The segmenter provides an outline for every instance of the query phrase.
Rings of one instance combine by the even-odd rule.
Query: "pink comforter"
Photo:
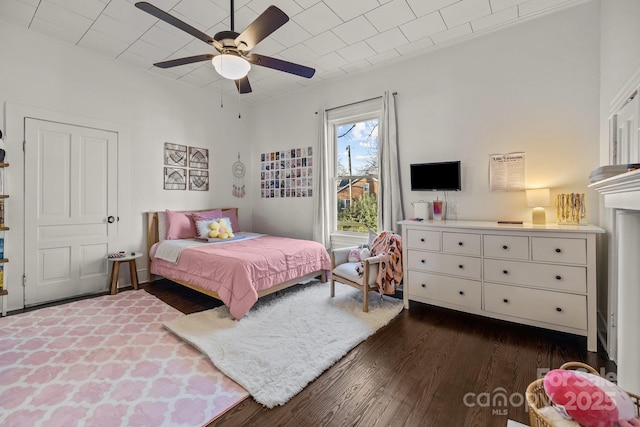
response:
[[[330,270],[331,266],[330,259],[326,249],[319,242],[288,238],[269,236],[262,236],[255,239],[188,248],[182,251],[177,264],[154,257],[150,271],[157,275],[186,282],[216,292],[227,306],[235,319],[241,319],[257,301],[259,291],[280,283],[320,270]]]

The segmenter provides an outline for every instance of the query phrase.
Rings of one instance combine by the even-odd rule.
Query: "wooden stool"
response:
[[[108,260],[112,262],[112,266],[110,282],[110,293],[113,295],[117,294],[118,286],[120,263],[125,262],[129,264],[130,275],[131,279],[131,283],[134,289],[138,291],[138,281],[136,265],[135,259],[141,257],[143,253],[133,253],[122,257],[114,258],[108,258]]]

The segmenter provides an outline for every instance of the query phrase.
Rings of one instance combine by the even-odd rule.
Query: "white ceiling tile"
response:
[[[299,25],[294,21],[290,20],[279,29],[275,32],[268,36],[281,44],[286,47],[290,47],[298,43],[300,43],[310,38],[311,34]]]
[[[105,4],[97,0],[44,0],[41,4],[50,3],[54,4],[57,6],[75,13],[90,19],[95,20],[103,10],[105,8]]]
[[[318,78],[322,80],[327,80],[343,76],[346,74],[341,68],[329,71],[322,71],[318,73],[316,73]]]
[[[137,8],[130,2],[123,0],[111,0],[105,9],[101,17],[105,15],[109,17],[138,29],[147,29],[153,25],[158,19],[147,13]]]
[[[228,12],[209,0],[191,0],[187,1],[183,1],[176,5],[173,9],[177,18],[179,16],[186,18],[184,20],[200,30],[209,28],[221,21],[229,16]]]
[[[347,61],[341,56],[334,52],[328,54],[321,57],[315,59],[314,63],[318,67],[325,71],[333,70],[343,66],[347,64]]]
[[[94,52],[98,52],[112,58],[115,58],[129,47],[129,44],[91,29],[90,29],[79,42],[78,45]]]
[[[330,9],[321,1],[310,8],[302,12],[292,19],[313,35],[317,35],[327,30],[343,23],[343,21]]]
[[[214,70],[213,66],[206,67],[199,67],[196,69],[181,76],[178,80],[201,87],[207,86],[217,82],[220,78],[219,74]]]
[[[32,22],[30,28],[39,33],[44,34],[58,40],[73,44],[76,44],[82,36],[83,32],[72,28],[70,26],[66,26],[53,24],[38,17],[35,17]]]
[[[247,3],[247,5],[258,14],[262,14],[269,6],[273,5],[277,7],[290,17],[294,16],[303,11],[303,8],[293,0],[253,0]]]
[[[297,44],[281,52],[279,56],[290,62],[299,63],[303,64],[312,60],[316,56],[313,51],[303,44]]]
[[[92,29],[104,34],[108,35],[116,39],[129,43],[129,44],[135,42],[145,31],[145,29],[140,29],[106,15],[107,14],[102,14],[93,24]]]
[[[330,31],[325,32],[312,38],[310,38],[303,43],[317,55],[324,55],[346,46],[346,45],[340,38]]]
[[[494,13],[495,13],[502,10],[513,7],[525,2],[526,0],[490,0],[491,8],[493,12]]]
[[[377,0],[353,0],[349,1],[341,0],[322,0],[332,10],[344,21],[348,21],[367,12],[381,5]]]
[[[171,52],[149,43],[143,40],[137,40],[128,48],[128,52],[135,54],[143,58],[147,58],[150,62],[149,65],[152,65],[152,63],[162,61],[169,56]]]
[[[401,30],[410,41],[415,41],[439,32],[446,30],[447,28],[439,12],[437,12],[426,15],[422,16],[422,17],[407,23],[400,26]]]
[[[408,5],[405,0],[394,0],[386,4],[365,14],[366,18],[372,23],[379,32],[382,32],[410,21],[416,18],[413,12]]]
[[[377,55],[367,58],[367,61],[371,63],[371,64],[375,64],[387,62],[391,61],[393,59],[400,57],[400,55],[397,50],[393,49],[381,54]]]
[[[152,67],[152,64],[150,64],[148,59],[140,56],[129,51],[126,51],[120,55],[118,59],[135,66],[143,68],[150,70],[156,67]]]
[[[464,0],[447,7],[443,8],[440,12],[448,28],[452,28],[481,17],[491,14],[489,0]]]
[[[59,34],[65,34],[65,41],[69,41],[75,44],[90,27],[93,22],[93,20],[66,9],[60,7],[50,2],[43,2],[38,9],[36,17],[51,24],[51,28],[60,27]]]
[[[337,49],[337,53],[344,58],[349,62],[355,62],[377,54],[368,44],[363,41],[357,43],[338,50]]]
[[[17,0],[0,0],[0,17],[5,18],[8,22],[12,22],[16,25],[23,27],[28,26],[32,19],[36,11],[36,7],[23,3]]]
[[[352,72],[358,71],[363,69],[371,67],[371,64],[367,61],[363,59],[355,62],[352,62],[346,66],[341,68],[347,73]]]
[[[183,37],[177,37],[172,33],[164,30],[164,27],[154,26],[147,31],[142,37],[143,40],[151,44],[170,51],[174,51],[182,48],[188,43],[187,39]]]
[[[565,3],[571,3],[571,1],[563,0],[530,0],[525,2],[518,6],[519,8],[519,16],[522,17],[530,14],[542,12],[546,11],[552,8],[557,6],[561,6]]]
[[[297,4],[306,9],[306,8],[310,7],[320,1],[321,0],[295,0]]]
[[[415,55],[416,53],[426,51],[433,48],[434,44],[431,38],[427,37],[411,43],[407,45],[396,48],[397,51],[402,55]]]
[[[364,17],[361,16],[334,28],[332,30],[337,36],[347,44],[352,44],[365,39],[374,35],[378,32],[373,25]]]
[[[268,37],[263,40],[253,49],[250,51],[252,52],[270,56],[282,51],[286,48],[272,37]]]
[[[436,11],[440,9],[451,5],[460,1],[461,0],[407,0],[409,5],[415,14],[419,17]]]
[[[248,7],[244,7],[236,10],[234,18],[234,31],[240,33],[250,25],[250,24],[260,15]],[[231,25],[229,16],[228,20],[226,17],[223,21],[226,25],[223,26],[224,30],[230,30]]]
[[[383,33],[381,33],[366,40],[367,44],[369,44],[378,54],[383,53],[400,46],[405,45],[409,43],[409,41],[397,27],[396,27]]]
[[[505,9],[501,11],[473,21],[471,23],[473,31],[478,31],[498,26],[507,22],[512,21],[518,18],[518,12],[517,7],[510,7],[512,8]]]
[[[470,34],[472,31],[470,24],[466,23],[457,27],[452,28],[443,32],[432,35],[431,38],[436,45]]]
[[[37,8],[37,7],[40,3],[40,0],[17,0],[20,2],[32,7]]]

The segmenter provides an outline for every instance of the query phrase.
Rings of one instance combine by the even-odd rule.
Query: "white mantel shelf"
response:
[[[640,169],[635,171],[627,172],[590,184],[589,187],[604,195],[604,207],[609,208],[636,210],[640,210]]]

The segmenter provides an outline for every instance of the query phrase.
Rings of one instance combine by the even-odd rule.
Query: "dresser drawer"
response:
[[[532,237],[532,259],[538,261],[546,261],[562,263],[582,264],[586,264],[586,239],[554,238]]]
[[[452,275],[481,280],[481,259],[478,258],[438,253],[408,250],[408,268]]]
[[[468,309],[477,310],[481,310],[481,282],[471,280],[438,275],[410,270],[408,276],[408,288],[409,296],[460,306]]]
[[[502,285],[490,283],[484,283],[484,297],[485,311],[557,325],[579,329],[587,329],[587,303],[586,296],[568,294],[557,292]]]
[[[525,236],[513,236],[491,235],[483,235],[483,241],[484,257],[492,257],[512,259],[529,260],[529,237]]]
[[[413,229],[408,231],[408,248],[413,248],[417,249],[439,251],[441,250],[440,239],[440,231],[419,230]]]
[[[442,242],[443,252],[470,255],[474,255],[481,256],[480,234],[442,232]]]
[[[516,261],[489,259],[484,259],[484,279],[487,281],[518,284],[564,291],[586,293],[586,267],[570,266],[550,264],[539,264]]]

